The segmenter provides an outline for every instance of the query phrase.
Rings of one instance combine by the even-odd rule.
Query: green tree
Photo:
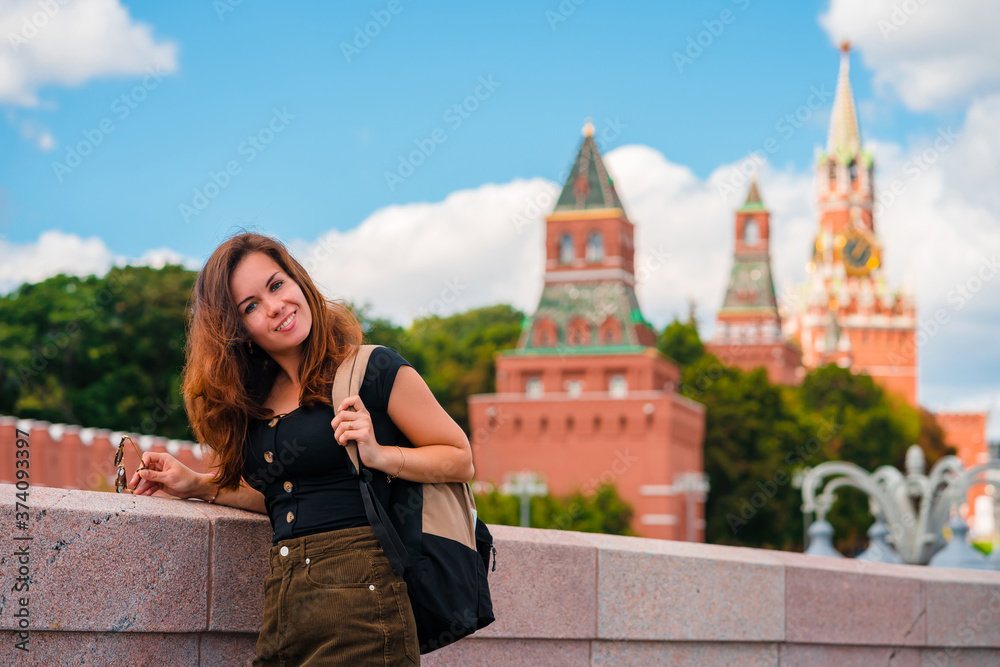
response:
[[[588,496],[578,492],[565,497],[541,496],[531,498],[530,519],[532,527],[620,535],[634,535],[630,527],[634,516],[634,509],[619,496],[613,485],[602,485],[593,494]],[[520,499],[515,496],[506,495],[495,490],[475,496],[479,516],[487,523],[503,525],[520,525]]]
[[[113,268],[105,277],[76,278],[60,275],[37,284],[23,286],[0,299],[0,412],[30,418],[184,438],[191,437],[179,393],[179,374],[183,364],[184,331],[187,302],[196,274],[175,265],[159,269],[144,267]]]
[[[696,324],[693,320],[687,323],[683,323],[675,319],[659,335],[657,339],[657,346],[659,351],[682,366],[687,366],[699,360],[705,353],[705,349],[699,336]]]
[[[943,435],[932,415],[921,408],[915,410],[901,398],[887,393],[869,375],[852,373],[847,369],[832,364],[815,369],[808,374],[797,392],[799,408],[810,421],[813,433],[829,433],[823,444],[821,460],[841,460],[853,463],[868,471],[873,471],[881,465],[890,465],[903,469],[905,462],[905,451],[913,444],[920,445],[929,464],[954,451],[943,443]],[[837,502],[828,516],[836,534],[835,545],[846,554],[855,554],[862,550],[867,541],[866,531],[872,521],[867,496],[852,488],[838,491]]]
[[[708,353],[684,369],[681,394],[705,404],[706,426],[704,442],[704,469],[711,485],[706,504],[706,540],[713,543],[785,549],[794,549],[800,546],[802,537],[802,518],[798,508],[797,491],[791,482],[803,462],[802,445],[807,439],[802,419],[791,407],[785,389],[770,384],[762,368],[747,373],[735,368],[726,367],[713,356]]]
[[[369,335],[371,341],[386,345],[400,352],[422,376],[438,400],[450,415],[469,433],[468,396],[475,394],[492,392],[495,388],[495,371],[494,356],[499,350],[515,348],[520,332],[523,314],[506,304],[475,309],[445,317],[432,316],[416,320],[406,331],[385,322],[376,321]]]

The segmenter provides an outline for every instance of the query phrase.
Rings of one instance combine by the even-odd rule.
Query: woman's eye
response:
[[[245,310],[245,314],[249,314],[254,310],[256,305],[255,303],[252,303],[247,306]]]
[[[273,283],[271,287],[271,292],[275,291],[283,284],[283,280],[278,280]]]

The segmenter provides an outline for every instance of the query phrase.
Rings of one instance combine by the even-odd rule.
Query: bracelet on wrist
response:
[[[214,504],[215,501],[222,487],[216,486],[216,490],[215,493],[210,500],[206,501],[210,504]]]
[[[403,454],[403,450],[397,445],[394,446],[399,450],[401,458],[401,463],[399,468],[396,474],[394,475],[387,474],[387,483],[391,483],[393,479],[399,476],[403,469],[405,465],[405,457]]]

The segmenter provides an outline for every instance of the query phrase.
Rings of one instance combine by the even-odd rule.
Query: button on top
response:
[[[282,546],[279,552],[282,557],[287,556],[289,552],[289,548],[286,546]]]
[[[292,483],[289,481],[285,481],[283,485],[284,490],[287,492],[291,492],[292,488]]]
[[[374,585],[370,585],[369,588],[371,590],[375,590],[375,586]]]
[[[274,458],[274,456],[273,452],[269,451],[265,451],[264,456],[265,460],[269,463],[273,462]]]
[[[290,511],[289,511],[286,516],[286,520],[289,524],[290,523],[294,520],[294,514]]]

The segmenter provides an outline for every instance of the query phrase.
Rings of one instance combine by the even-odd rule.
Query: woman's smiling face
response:
[[[310,308],[300,287],[280,266],[273,258],[263,252],[254,252],[242,258],[230,277],[229,286],[233,302],[254,343],[273,356],[279,356],[284,352],[291,350],[303,342],[311,330],[312,319]]]

